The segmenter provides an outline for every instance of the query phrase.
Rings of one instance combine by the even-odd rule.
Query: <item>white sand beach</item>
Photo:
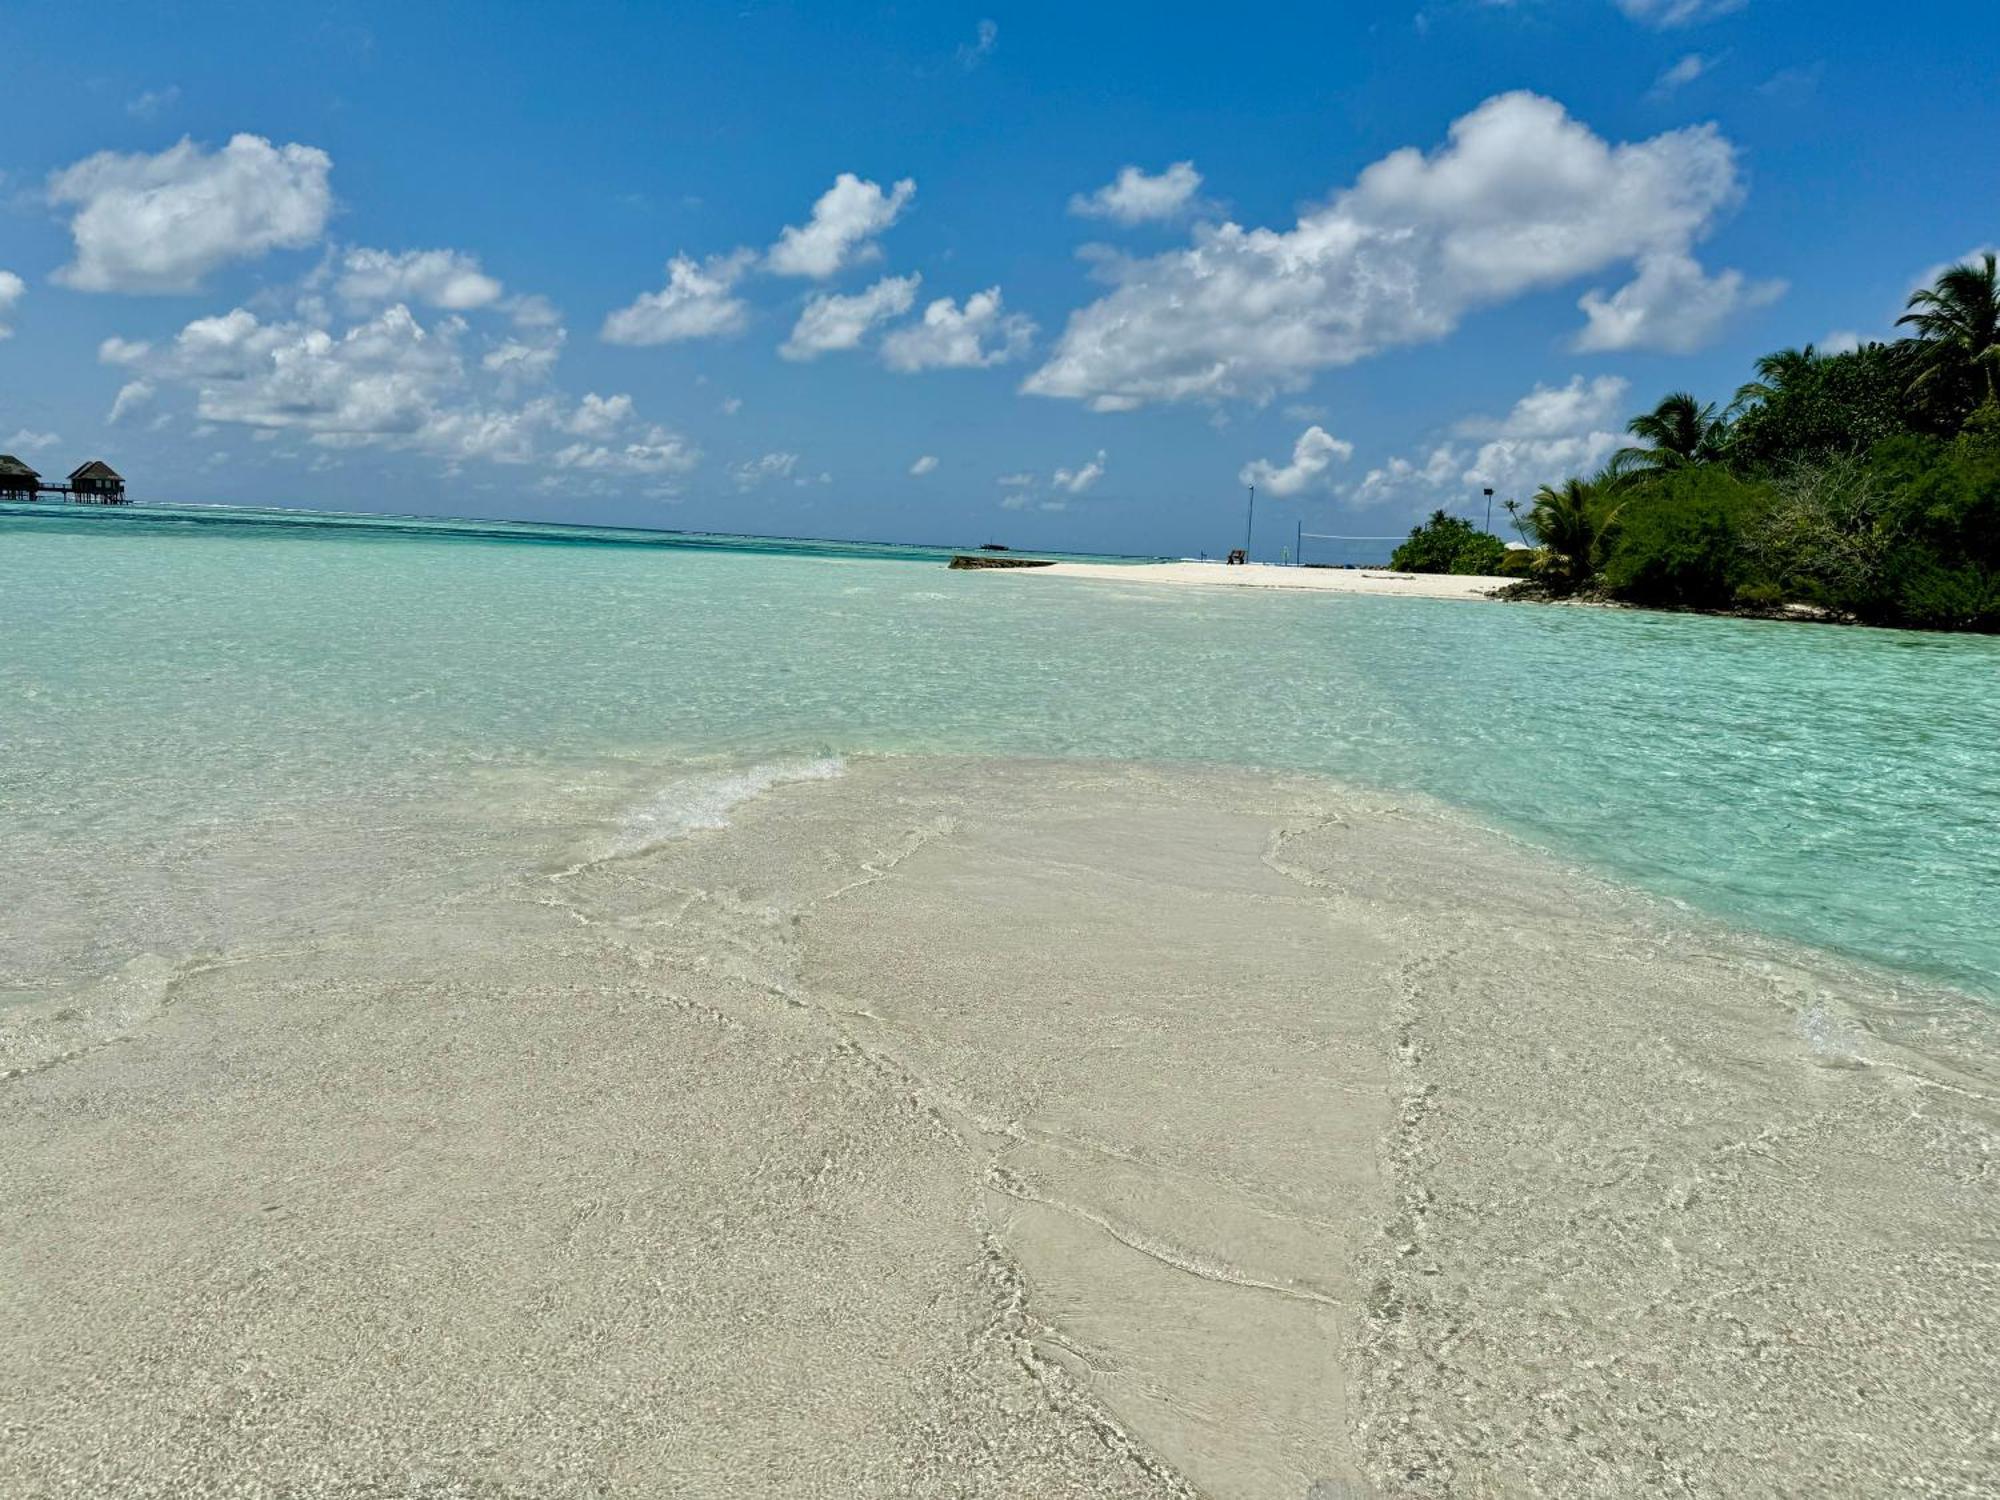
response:
[[[114,993],[6,1012],[0,1107],[0,1493],[42,1496],[1305,1496],[1979,1494],[2000,1470],[2000,1288],[1990,1167],[2000,1069],[1949,1003],[1689,918],[1429,810],[1307,778],[1129,764],[900,758],[683,790],[698,817],[573,828],[569,857],[385,923],[134,975]]]
[[[1109,564],[1058,562],[1048,566],[992,570],[1023,578],[1046,577],[1081,578],[1121,583],[1184,586],[1220,586],[1449,599],[1482,599],[1518,580],[1491,576],[1414,574],[1382,569],[1309,568],[1260,563],[1238,565],[1186,560],[1161,563]]]

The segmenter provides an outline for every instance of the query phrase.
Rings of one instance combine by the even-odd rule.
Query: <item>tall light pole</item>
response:
[[[1248,509],[1246,519],[1246,531],[1245,554],[1247,562],[1249,556],[1254,528],[1254,507],[1255,485],[1251,483],[1248,487]]]
[[[1493,487],[1485,487],[1483,491],[1486,503],[1486,523],[1485,528],[1488,534],[1491,534],[1491,513],[1494,491]]]

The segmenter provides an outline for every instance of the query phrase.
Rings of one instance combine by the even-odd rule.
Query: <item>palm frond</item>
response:
[[[1898,319],[1898,326],[1914,327],[1920,340],[1933,346],[1931,354],[1911,384],[1912,392],[1932,383],[1953,364],[1961,363],[1984,369],[1989,399],[2000,399],[2000,353],[2000,276],[2000,258],[1990,251],[1975,261],[1965,262],[1942,271],[1931,286],[1913,291],[1906,304],[1908,311]]]

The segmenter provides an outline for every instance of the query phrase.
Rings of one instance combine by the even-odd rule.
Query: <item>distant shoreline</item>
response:
[[[1205,587],[1213,586],[1442,599],[1487,599],[1517,580],[1490,576],[1405,573],[1386,568],[1332,568],[1287,566],[1265,563],[1230,565],[1214,562],[1184,561],[1118,563],[1055,562],[1049,565],[1005,570],[1010,576],[1077,578],[1135,584]]]
[[[1952,634],[1913,626],[1870,626],[1825,608],[1800,602],[1752,608],[1714,609],[1642,604],[1590,594],[1563,596],[1521,591],[1522,579],[1484,575],[1416,574],[1383,567],[1305,567],[1258,563],[1239,565],[1185,560],[1178,562],[1089,563],[1064,561],[1002,570],[1016,576],[1068,577],[1121,583],[1183,587],[1229,587],[1391,597],[1463,600],[1680,615],[1765,623],[1823,625],[1894,630],[1899,633]]]

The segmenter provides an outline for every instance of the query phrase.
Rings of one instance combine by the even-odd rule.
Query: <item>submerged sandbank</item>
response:
[[[1260,588],[1452,599],[1482,599],[1518,580],[1500,577],[1403,573],[1384,568],[1355,569],[1283,566],[1257,563],[1238,565],[1196,561],[1160,563],[1104,564],[1065,562],[1006,570],[1009,577],[1063,577],[1129,583]]]
[[[1683,916],[1432,811],[1305,778],[1122,764],[906,758],[736,778],[684,818],[642,799],[638,818],[571,830],[573,854],[370,928],[180,964],[130,1016],[24,1009],[7,1020],[32,1068],[0,1083],[0,1389],[9,1415],[0,1490],[35,1494],[1311,1496],[1976,1493],[1996,1470],[1995,1065],[1978,1012]]]

